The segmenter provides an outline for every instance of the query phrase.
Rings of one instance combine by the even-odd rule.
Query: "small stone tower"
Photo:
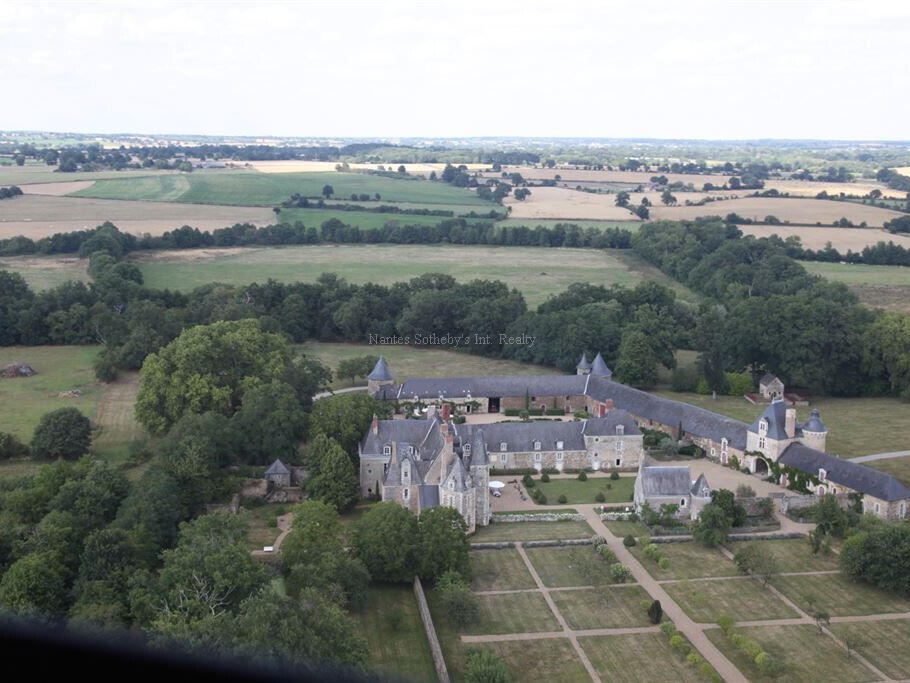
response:
[[[389,369],[384,357],[380,357],[370,374],[367,376],[368,384],[368,393],[375,396],[380,391],[381,387],[394,384],[394,380]]]
[[[475,524],[479,526],[485,526],[490,523],[491,516],[489,486],[490,462],[486,450],[483,431],[478,429],[474,437],[469,458],[469,471],[475,490]]]
[[[826,444],[827,428],[822,420],[818,409],[814,408],[811,412],[810,417],[802,427],[802,444],[819,451],[825,452],[826,448]]]
[[[587,359],[584,352],[576,367],[576,375],[586,375],[590,374],[591,368],[591,363]]]
[[[612,372],[606,364],[600,353],[598,352],[591,364],[590,374],[604,377],[609,380],[612,378]]]

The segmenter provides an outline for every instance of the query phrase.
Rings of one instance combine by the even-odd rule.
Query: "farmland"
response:
[[[205,205],[191,205],[163,202],[121,201],[27,194],[4,202],[0,208],[0,239],[21,235],[36,239],[57,233],[91,229],[106,221],[114,222],[122,231],[135,234],[148,233],[155,235],[189,224],[202,230],[211,230],[243,222],[265,225],[274,222],[274,215],[270,209],[254,207]],[[164,176],[170,180],[176,176]]]
[[[519,202],[513,198],[506,198],[505,203],[512,208],[511,217],[521,219],[572,219],[626,221],[633,223],[639,220],[630,211],[615,204],[615,195],[591,193],[556,187],[535,187],[528,198]]]
[[[739,228],[744,234],[759,237],[767,237],[775,234],[785,239],[790,236],[799,236],[802,246],[815,250],[824,249],[829,241],[834,248],[843,253],[849,250],[860,251],[867,246],[872,246],[881,241],[891,241],[906,248],[910,248],[910,236],[893,234],[877,229],[848,228],[771,225],[740,225]]]
[[[319,228],[323,222],[333,219],[339,220],[345,224],[358,227],[362,230],[371,230],[382,227],[388,223],[397,223],[403,225],[436,225],[447,218],[442,216],[408,214],[404,213],[384,213],[365,211],[353,211],[325,209],[316,208],[308,209],[282,209],[279,220],[285,223],[301,222],[307,227]],[[448,209],[448,206],[439,206],[440,209]]]
[[[333,246],[316,245],[295,247],[143,253],[135,258],[148,286],[186,291],[210,282],[244,284],[273,278],[282,282],[315,281],[322,273],[333,272],[353,283],[391,284],[431,272],[451,274],[463,282],[476,278],[501,280],[521,291],[532,308],[543,302],[547,297],[565,290],[572,282],[588,282],[605,285],[618,284],[633,286],[642,281],[651,280],[673,286],[683,298],[694,300],[695,296],[632,254],[623,251],[438,245],[349,245]]]
[[[910,268],[899,266],[879,266],[860,264],[849,264],[818,262],[803,262],[802,265],[810,272],[824,277],[830,280],[844,283],[859,296],[861,301],[868,306],[910,312]]]
[[[75,192],[72,196],[83,197],[247,206],[275,206],[296,193],[310,197],[321,197],[324,185],[331,185],[337,198],[347,198],[353,193],[373,196],[378,192],[384,202],[417,202],[429,204],[462,204],[493,208],[491,203],[481,199],[471,190],[455,188],[440,182],[397,179],[358,173],[321,172],[309,173],[251,173],[239,171],[227,171],[219,173],[159,176],[143,178],[100,180],[91,187]]]
[[[86,271],[88,260],[68,255],[64,256],[34,256],[0,257],[0,269],[11,271],[22,275],[29,287],[36,291],[40,291],[52,288],[67,281],[75,281],[88,282],[90,278]]]

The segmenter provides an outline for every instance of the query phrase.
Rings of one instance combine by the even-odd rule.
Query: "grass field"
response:
[[[606,586],[589,589],[551,592],[550,596],[571,629],[622,628],[647,626],[651,625],[646,611],[640,603],[646,599],[651,599],[645,590],[636,585],[624,585],[620,586]]]
[[[713,623],[722,615],[727,614],[737,621],[768,619],[796,618],[800,615],[753,579],[729,579],[706,581],[686,581],[663,584],[665,590],[694,621],[702,623]]]
[[[461,673],[464,663],[464,659],[472,649],[485,649],[493,651],[506,665],[510,675],[509,680],[515,683],[537,683],[542,680],[551,683],[574,683],[589,680],[587,672],[567,639],[550,639],[542,645],[541,641],[509,641],[468,645],[457,643],[451,643],[448,650],[443,646],[449,672],[454,681],[462,681]]]
[[[910,611],[910,601],[895,594],[860,583],[854,582],[840,574],[828,574],[824,575],[778,576],[772,580],[775,587],[805,611],[810,609],[810,603],[834,616],[848,616],[893,613]]]
[[[474,542],[524,541],[539,540],[574,539],[589,538],[594,534],[591,528],[585,521],[560,521],[558,522],[495,522],[485,527],[480,527],[470,539]]]
[[[430,591],[427,597],[430,605],[434,623],[441,635],[447,633],[484,634],[533,633],[560,630],[558,623],[540,592],[530,592],[477,596],[481,613],[475,621],[460,631],[440,609],[434,592]]]
[[[848,633],[860,639],[856,650],[887,675],[897,680],[910,678],[910,620],[902,619],[836,624],[831,627],[832,631],[841,638]]]
[[[324,185],[331,185],[338,199],[348,198],[352,193],[374,195],[378,192],[384,202],[419,202],[431,204],[462,204],[493,208],[493,203],[480,199],[473,190],[456,188],[441,182],[418,180],[402,180],[358,173],[319,172],[313,173],[282,173],[278,174],[234,172],[203,174],[173,175],[136,178],[99,180],[92,187],[78,191],[71,196],[102,198],[252,206],[275,206],[297,193],[309,197],[321,197]]]
[[[632,553],[652,576],[657,580],[672,579],[691,579],[701,577],[726,577],[739,575],[738,567],[718,550],[704,547],[694,542],[659,543],[661,555],[669,559],[669,568],[661,569],[658,564],[645,555],[643,546],[639,544],[629,549]]]
[[[128,373],[115,382],[105,385],[95,381],[92,363],[100,350],[97,346],[0,347],[0,367],[12,362],[24,362],[33,366],[37,375],[12,379],[0,379],[0,430],[12,433],[25,443],[29,442],[42,415],[61,407],[76,407],[93,421],[93,435],[92,452],[113,462],[123,464],[127,457],[129,443],[143,432],[134,419],[133,407],[138,386],[137,373]],[[16,476],[33,472],[41,464],[35,460],[0,463],[0,477]],[[73,398],[59,397],[59,392],[78,388],[83,394]]]
[[[788,626],[768,626],[741,628],[737,631],[757,641],[775,660],[783,665],[784,670],[781,676],[773,679],[763,677],[752,659],[742,653],[719,628],[705,631],[709,638],[733,664],[752,681],[774,680],[784,683],[801,683],[805,681],[834,681],[852,683],[874,680],[876,676],[858,661],[847,658],[845,652],[838,647],[832,639],[818,633],[814,625],[792,625]]]
[[[797,419],[804,422],[813,408],[818,408],[828,430],[826,450],[841,457],[848,458],[869,454],[903,450],[907,449],[907,434],[910,430],[910,412],[906,404],[895,398],[852,398],[810,397],[810,406],[797,406]],[[721,396],[715,401],[711,397],[692,393],[681,393],[669,391],[656,391],[659,395],[693,404],[724,415],[750,423],[754,422],[762,413],[764,407],[751,404],[741,397]]]
[[[867,462],[862,464],[878,470],[883,471],[896,477],[910,488],[910,456],[904,456],[902,457],[892,458]]]
[[[35,291],[41,291],[52,288],[67,281],[75,281],[88,282],[90,279],[86,271],[88,260],[70,256],[20,256],[18,257],[6,257],[0,258],[0,269],[18,273],[23,277],[31,289]]]
[[[247,510],[249,526],[247,537],[247,547],[251,550],[260,550],[265,546],[273,544],[280,532],[276,522],[276,516],[283,514],[293,506],[285,503],[268,503]]]
[[[776,559],[780,572],[796,572],[825,571],[838,569],[838,556],[833,553],[827,554],[812,554],[808,539],[787,539],[785,540],[767,540],[750,542],[756,544],[764,553],[770,553]],[[734,542],[725,544],[729,550],[735,554],[751,543],[747,542]]]
[[[418,612],[416,598],[410,585],[374,585],[370,587],[366,603],[362,609],[350,612],[356,632],[368,642],[369,663],[381,674],[420,681],[435,680],[436,673],[424,628]]]
[[[643,634],[582,637],[577,640],[603,681],[614,683],[637,683],[645,679],[650,683],[693,683],[703,680],[695,667],[689,665],[680,654],[672,650],[666,637],[659,633],[647,633]]]
[[[622,521],[608,520],[604,520],[604,523],[613,535],[622,538],[630,534],[635,537],[650,535],[649,529],[641,522]]]
[[[867,306],[910,312],[910,268],[899,266],[876,266],[861,264],[849,264],[814,262],[801,262],[809,272],[820,275],[830,280],[844,283],[859,296],[860,300]]]
[[[471,589],[477,591],[531,589],[536,588],[536,584],[517,550],[512,547],[502,549],[476,550],[470,553],[472,576]]]
[[[325,221],[336,219],[347,225],[356,226],[363,230],[372,230],[383,227],[386,223],[397,223],[401,225],[422,225],[433,226],[449,218],[441,216],[431,216],[395,213],[383,213],[364,211],[352,211],[325,209],[282,209],[279,220],[284,223],[293,223],[298,221],[307,227],[319,228]],[[441,206],[437,208],[447,208]]]
[[[313,282],[324,272],[333,272],[353,283],[372,283],[388,285],[431,272],[451,274],[463,282],[478,278],[500,280],[522,291],[531,309],[543,302],[548,296],[562,292],[574,281],[605,285],[618,284],[633,286],[645,280],[672,283],[665,276],[630,253],[618,250],[600,250],[428,245],[315,245],[290,247],[219,250],[215,249],[143,253],[135,258],[148,287],[177,289],[187,291],[207,283],[247,284],[272,278],[284,282]],[[677,284],[677,290],[682,297],[695,300],[695,296]]]
[[[582,546],[540,547],[525,548],[526,553],[544,585],[549,588],[562,587],[601,585],[609,583],[608,565],[598,553],[589,545]]]
[[[367,355],[384,356],[397,383],[416,377],[506,375],[536,375],[559,374],[557,369],[514,361],[491,358],[435,348],[419,348],[407,346],[382,346],[362,344],[308,342],[297,347],[302,352],[317,359],[334,371],[341,360]],[[350,380],[346,378],[336,379],[331,386],[336,389],[350,386]],[[365,380],[357,380],[361,384],[365,385]]]
[[[27,164],[21,167],[15,166],[0,166],[0,186],[17,185],[21,186],[31,183],[54,183],[72,181],[90,181],[115,178],[124,180],[156,175],[176,174],[175,172],[152,169],[113,171],[81,172],[70,173],[56,172],[56,167],[42,164]]]
[[[548,504],[557,504],[560,495],[566,495],[567,504],[596,503],[595,496],[599,492],[604,494],[605,503],[618,503],[631,501],[635,481],[635,477],[622,477],[614,481],[606,477],[590,477],[585,481],[580,481],[574,478],[551,478],[549,482],[544,483],[535,478],[536,486],[542,490],[546,496]]]

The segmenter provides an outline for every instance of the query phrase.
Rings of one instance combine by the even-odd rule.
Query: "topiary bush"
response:
[[[547,498],[545,494],[544,494],[541,490],[537,499],[537,503],[542,505],[546,505],[547,503]]]
[[[522,482],[526,489],[531,489],[535,487],[535,483],[530,474],[525,474],[522,478]]]
[[[610,479],[614,481],[618,480],[620,477],[619,473],[615,471],[613,471],[610,476]]]
[[[566,504],[567,502],[567,497],[565,494],[561,494],[558,498],[558,502],[561,504]]]
[[[545,472],[541,475],[540,480],[541,482],[546,483],[550,481],[550,479],[549,475]]]
[[[650,622],[656,625],[661,623],[663,614],[662,606],[659,600],[654,600],[649,606],[647,611]]]
[[[587,475],[585,471],[581,471],[583,472],[580,472],[577,478],[580,481],[587,481]]]
[[[595,501],[598,502],[605,502],[605,496],[602,492],[598,491],[595,496]]]
[[[609,570],[611,580],[615,583],[623,583],[629,580],[632,576],[631,570],[627,567],[618,562],[616,562],[610,565]]]
[[[623,540],[624,546],[630,548],[636,546],[637,542],[635,538],[632,534],[628,534]]]

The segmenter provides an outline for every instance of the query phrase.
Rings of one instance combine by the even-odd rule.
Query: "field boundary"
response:
[[[418,610],[425,629],[434,663],[437,673],[439,683],[451,683],[436,631],[419,576],[415,576],[413,586],[418,605]]]

